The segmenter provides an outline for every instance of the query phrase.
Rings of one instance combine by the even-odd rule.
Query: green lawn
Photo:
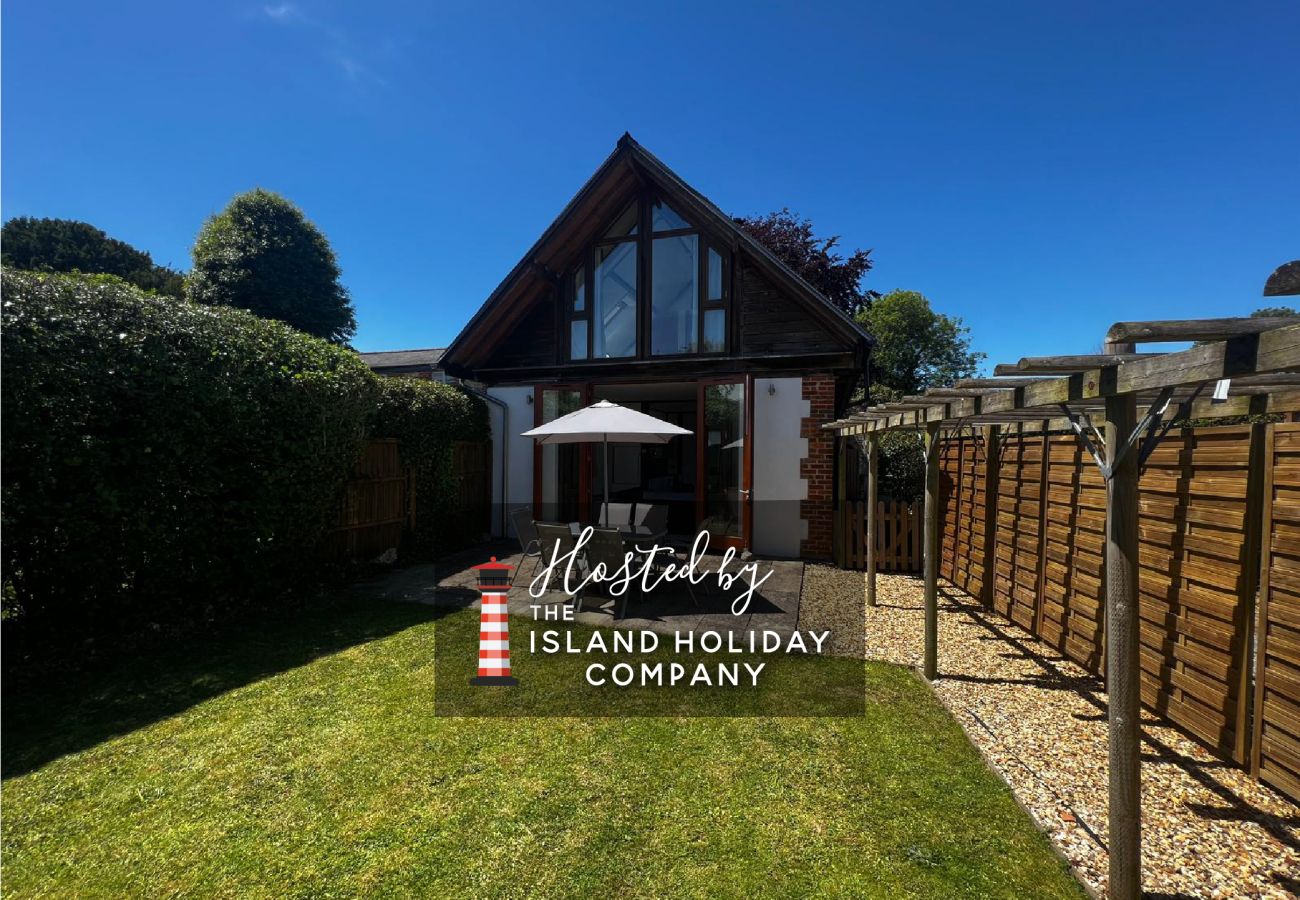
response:
[[[3,875],[5,896],[380,896],[481,897],[566,896],[788,896],[1083,897],[1050,848],[929,692],[904,669],[868,665],[865,715],[852,717],[435,718],[433,640],[438,629],[477,615],[463,610],[440,621],[428,606],[352,604],[250,629],[251,635],[159,657],[74,685],[4,698]],[[530,661],[531,688],[568,685],[570,660]],[[808,660],[808,667],[862,665],[845,660]]]

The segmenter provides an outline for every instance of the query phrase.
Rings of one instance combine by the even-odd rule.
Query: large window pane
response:
[[[593,354],[595,358],[617,358],[633,356],[636,352],[637,259],[635,242],[625,242],[597,247],[593,307]]]
[[[656,202],[652,210],[652,232],[659,232],[690,228],[692,226],[688,223],[674,210],[669,206],[661,202]]]
[[[587,358],[588,323],[584,320],[572,320],[571,325],[570,348],[570,358],[574,360],[583,360]]]
[[[707,299],[712,301],[723,300],[723,261],[719,253],[710,247],[708,255],[708,290]]]
[[[704,319],[703,352],[710,353],[725,351],[725,318],[726,314],[724,309],[711,309],[704,312]]]
[[[697,276],[698,270],[698,236],[692,234],[654,240],[652,251],[652,354],[657,355],[688,353],[696,351],[696,340],[698,298]]]

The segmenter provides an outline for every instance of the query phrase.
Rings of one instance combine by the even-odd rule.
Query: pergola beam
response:
[[[1159,391],[1167,387],[1182,388],[1221,380],[1280,372],[1288,374],[1300,368],[1300,324],[1293,324],[1270,331],[1251,333],[1178,352],[1145,357],[1129,362],[1077,372],[1064,377],[999,381],[980,378],[957,383],[961,386],[987,386],[994,389],[970,397],[936,398],[937,403],[920,408],[886,409],[891,414],[862,425],[865,430],[884,430],[952,419],[988,418],[993,414],[1042,409],[1044,418],[1055,417],[1062,404],[1075,404],[1087,401],[1104,401],[1106,397]]]
[[[1194,341],[1219,341],[1246,335],[1254,334],[1300,323],[1300,317],[1236,317],[1226,318],[1132,322],[1117,322],[1107,331],[1105,343],[1171,342]]]
[[[1014,369],[1021,374],[1058,374],[1075,372],[1132,362],[1160,355],[1151,353],[1119,353],[1115,354],[1102,354],[1040,357],[1024,357],[1015,364]]]

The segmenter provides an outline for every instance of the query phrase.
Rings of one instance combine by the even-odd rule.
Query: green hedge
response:
[[[357,354],[240,310],[206,307],[145,294],[113,278],[3,272],[3,498],[6,659],[57,648],[89,656],[150,633],[164,633],[227,617],[239,608],[285,604],[320,576],[317,548],[363,441],[381,388]]]
[[[381,378],[378,404],[372,431],[377,436],[398,438],[403,464],[413,467],[417,515],[417,531],[408,541],[407,554],[428,557],[454,550],[477,541],[480,535],[466,528],[456,504],[458,477],[452,465],[452,445],[454,441],[486,441],[490,438],[487,404],[458,386],[407,378]]]

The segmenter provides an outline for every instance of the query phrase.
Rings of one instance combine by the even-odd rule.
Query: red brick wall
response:
[[[801,420],[801,436],[807,440],[807,454],[801,463],[800,474],[807,482],[807,499],[800,502],[800,516],[807,524],[807,537],[801,543],[801,556],[809,558],[830,558],[832,554],[833,504],[834,479],[833,434],[819,427],[835,418],[835,381],[832,375],[805,375],[802,380],[802,397],[809,402],[809,415]]]

